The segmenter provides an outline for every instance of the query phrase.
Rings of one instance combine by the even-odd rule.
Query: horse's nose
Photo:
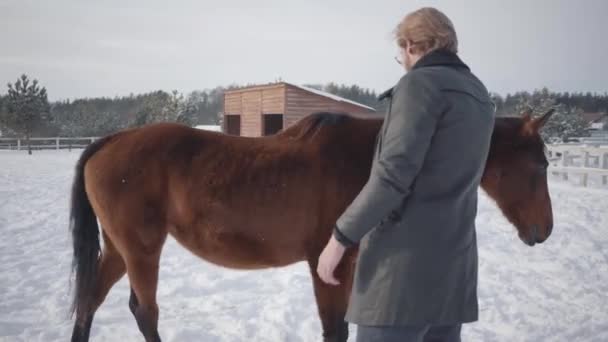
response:
[[[540,237],[539,226],[537,225],[532,225],[531,228],[531,244],[528,245],[533,246],[534,246],[535,243],[540,243],[543,241],[545,241]]]
[[[553,228],[553,224],[551,223],[548,225],[547,226],[545,231],[546,233],[543,237],[537,228],[539,226],[534,226],[533,228],[536,235],[536,242],[538,243],[542,243],[547,240],[551,233]]]

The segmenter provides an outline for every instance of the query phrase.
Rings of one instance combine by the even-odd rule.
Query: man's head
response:
[[[458,52],[458,42],[454,26],[449,18],[437,9],[429,7],[425,7],[408,14],[399,24],[395,29],[395,37],[401,52],[401,62],[409,72],[415,63],[423,56],[436,49],[444,49],[456,53]]]

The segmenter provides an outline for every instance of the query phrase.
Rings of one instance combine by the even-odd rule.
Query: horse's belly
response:
[[[258,234],[247,234],[239,233],[234,230],[210,228],[186,231],[174,228],[169,230],[176,240],[194,254],[207,261],[220,266],[237,269],[259,269],[284,266],[303,260],[303,254],[298,247],[290,248],[280,241]]]

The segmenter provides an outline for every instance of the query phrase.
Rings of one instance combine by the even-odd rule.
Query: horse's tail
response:
[[[73,252],[72,273],[75,273],[75,289],[74,298],[71,310],[72,315],[76,313],[77,318],[84,319],[90,310],[91,301],[93,297],[97,274],[98,260],[100,252],[99,229],[97,219],[85,190],[84,168],[88,160],[114,136],[107,136],[92,143],[84,150],[77,162],[71,196],[70,226],[73,242]]]

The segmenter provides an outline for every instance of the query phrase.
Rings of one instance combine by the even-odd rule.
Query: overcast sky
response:
[[[292,83],[354,83],[380,91],[392,86],[404,73],[394,59],[398,51],[390,33],[405,13],[423,6],[433,6],[445,12],[454,22],[460,42],[461,57],[491,90],[502,94],[519,90],[531,90],[545,86],[557,91],[608,92],[608,0],[561,1],[545,0],[395,1],[391,0],[303,1],[222,0],[214,1],[58,1],[0,0],[0,93],[6,93],[6,83],[14,81],[22,72],[35,77],[48,89],[50,99],[126,95],[159,89],[189,91],[236,83],[268,83],[280,78]]]

